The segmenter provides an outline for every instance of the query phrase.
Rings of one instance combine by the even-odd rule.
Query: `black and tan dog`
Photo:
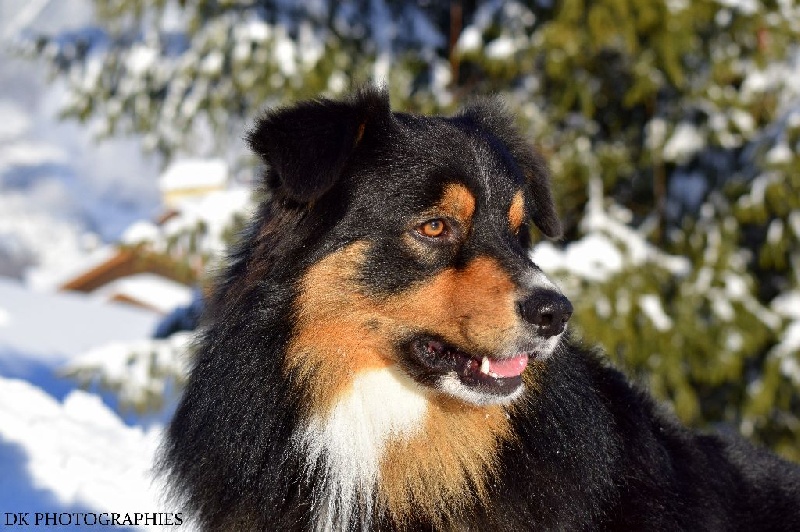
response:
[[[742,442],[693,433],[681,426],[595,354],[580,348],[564,336],[572,305],[529,259],[529,223],[551,238],[560,234],[544,162],[516,131],[498,104],[479,104],[452,118],[423,117],[391,112],[386,94],[368,87],[345,101],[318,100],[266,113],[249,136],[250,143],[269,165],[266,181],[269,193],[218,285],[184,397],[167,432],[162,467],[185,510],[206,530],[743,530],[800,530],[800,470]]]

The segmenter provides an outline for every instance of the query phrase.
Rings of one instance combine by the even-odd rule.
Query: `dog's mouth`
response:
[[[415,359],[426,369],[426,373],[443,374],[455,374],[462,385],[481,393],[502,396],[510,395],[517,391],[522,384],[522,375],[532,355],[528,352],[520,352],[512,356],[500,358],[473,355],[437,339],[429,338],[420,338],[411,342],[411,352]]]

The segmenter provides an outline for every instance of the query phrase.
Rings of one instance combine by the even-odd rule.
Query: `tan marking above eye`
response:
[[[442,197],[437,205],[437,209],[443,214],[452,218],[458,221],[464,231],[468,231],[470,226],[475,209],[476,201],[474,196],[464,185],[456,183],[451,183],[446,186],[443,192]]]
[[[525,212],[524,197],[521,190],[516,192],[512,200],[508,213],[508,218],[510,226],[515,233],[519,230],[525,219]]]

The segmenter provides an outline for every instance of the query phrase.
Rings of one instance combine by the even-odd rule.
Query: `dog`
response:
[[[800,469],[739,439],[691,432],[593,350],[584,348],[566,332],[572,304],[529,258],[532,225],[547,238],[558,238],[562,228],[553,203],[547,164],[514,127],[512,119],[497,100],[478,101],[454,117],[427,117],[391,111],[386,90],[368,86],[341,100],[319,99],[263,113],[248,136],[250,146],[266,163],[265,198],[220,277],[208,309],[190,377],[162,445],[161,469],[183,510],[202,530],[516,530],[742,530],[800,530]]]

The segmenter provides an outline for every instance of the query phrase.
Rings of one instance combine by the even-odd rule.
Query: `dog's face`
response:
[[[523,374],[531,361],[549,356],[557,346],[572,311],[570,303],[529,259],[529,226],[532,221],[546,236],[557,237],[561,229],[553,207],[545,165],[518,135],[496,104],[476,106],[453,118],[420,117],[390,112],[385,94],[367,90],[346,102],[318,102],[266,115],[250,135],[251,144],[271,166],[269,178],[276,200],[306,211],[297,230],[301,274],[296,284],[296,330],[286,356],[286,367],[305,380],[316,402],[329,403],[359,375],[372,369],[386,368],[436,394],[478,405],[508,403],[524,390]]]

